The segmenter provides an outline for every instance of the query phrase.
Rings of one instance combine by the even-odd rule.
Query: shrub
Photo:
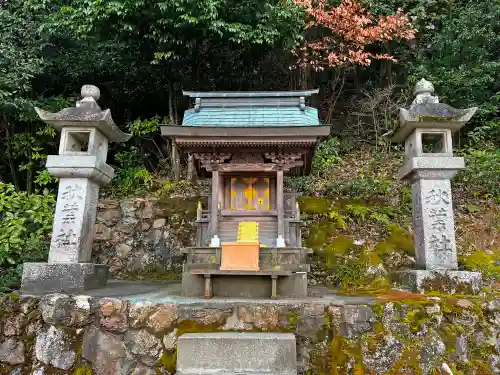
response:
[[[495,149],[481,150],[470,149],[466,150],[464,154],[466,161],[466,169],[459,175],[458,180],[470,188],[474,190],[474,194],[493,196],[500,202],[500,148]]]
[[[313,169],[321,173],[326,171],[333,166],[338,164],[341,160],[339,155],[340,143],[339,139],[335,137],[329,137],[324,141],[319,144],[316,150],[314,159],[313,160]]]
[[[40,194],[29,194],[25,192],[17,192],[12,184],[0,184],[0,229],[0,269],[2,270],[0,278],[0,291],[5,291],[17,286],[21,274],[23,262],[34,261],[43,261],[47,257],[49,245],[49,234],[52,228],[53,213],[55,206],[55,196],[45,190]]]
[[[104,194],[108,196],[119,197],[127,197],[144,195],[150,191],[153,181],[153,175],[145,168],[145,156],[142,152],[141,149],[135,146],[131,146],[124,150],[117,152],[114,157],[116,168],[115,176],[110,185],[104,188]]]
[[[344,183],[340,183],[333,181],[326,186],[326,195],[333,196],[339,195],[344,196],[348,196],[352,199],[357,200],[371,200],[377,198],[390,196],[391,188],[391,181],[384,179],[378,179],[370,176],[360,175],[360,177],[352,179]]]

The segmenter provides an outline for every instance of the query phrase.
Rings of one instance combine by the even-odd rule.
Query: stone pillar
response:
[[[114,171],[106,162],[108,142],[126,142],[131,136],[120,131],[113,121],[109,110],[101,111],[97,103],[100,94],[98,87],[87,85],[81,91],[83,98],[75,107],[65,109],[57,113],[51,113],[35,108],[41,119],[61,132],[59,155],[48,155],[46,166],[49,172],[60,179],[48,263],[24,263],[21,289],[23,293],[76,292],[105,285],[107,280],[107,265],[92,264],[91,257],[98,198],[100,186],[107,184],[113,177]]]
[[[458,271],[458,266],[450,179],[465,166],[463,157],[453,157],[452,134],[467,123],[477,108],[458,110],[439,102],[437,97],[432,95],[434,91],[433,85],[424,79],[417,83],[415,90],[416,98],[409,109],[400,109],[400,120],[403,125],[395,136],[394,141],[405,143],[405,161],[398,176],[411,182],[412,196],[413,228],[417,270],[405,271],[400,274],[405,285],[415,291],[424,291],[427,281],[445,280],[449,289],[465,287],[472,291],[479,291],[482,274],[474,272]]]
[[[412,185],[413,224],[415,240],[416,262],[418,268],[430,270],[441,269],[457,269],[458,267],[451,193],[451,185],[449,179],[437,180],[439,179],[418,179]]]

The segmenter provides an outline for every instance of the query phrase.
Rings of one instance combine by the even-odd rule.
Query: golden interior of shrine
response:
[[[271,177],[229,177],[224,180],[225,185],[224,208],[234,211],[270,211],[275,205],[271,198],[276,196],[271,193],[271,186],[273,185],[275,191],[275,183],[271,184]]]

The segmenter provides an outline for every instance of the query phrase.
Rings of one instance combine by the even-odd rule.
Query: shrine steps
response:
[[[240,222],[257,222],[259,225],[259,242],[268,246],[269,247],[275,246],[278,230],[276,217],[252,217],[226,217],[219,221],[218,231],[218,235],[222,243],[223,242],[236,242],[238,230],[238,226]]]

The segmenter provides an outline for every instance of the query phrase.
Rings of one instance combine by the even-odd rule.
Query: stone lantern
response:
[[[393,142],[405,142],[405,160],[398,177],[408,180],[411,184],[414,240],[417,270],[404,271],[401,275],[404,284],[416,291],[422,291],[425,281],[445,277],[449,283],[468,284],[475,292],[480,287],[481,273],[458,271],[458,266],[450,180],[457,172],[465,167],[464,158],[453,156],[452,132],[459,131],[471,118],[478,108],[458,109],[439,102],[438,97],[433,95],[434,89],[433,84],[423,79],[416,84],[415,91],[416,97],[409,109],[400,109],[400,120],[402,127],[393,138]]]
[[[81,90],[82,100],[77,102],[75,107],[67,108],[57,113],[51,113],[35,108],[40,118],[45,122],[61,132],[59,155],[49,155],[46,164],[48,171],[54,176],[60,178],[48,263],[25,263],[21,288],[24,293],[63,292],[74,292],[106,285],[108,269],[106,265],[92,263],[91,257],[98,198],[100,187],[110,182],[114,175],[114,169],[106,163],[109,142],[125,142],[132,136],[124,133],[114,124],[109,109],[102,111],[96,102],[100,95],[99,89],[91,85],[84,85]]]

